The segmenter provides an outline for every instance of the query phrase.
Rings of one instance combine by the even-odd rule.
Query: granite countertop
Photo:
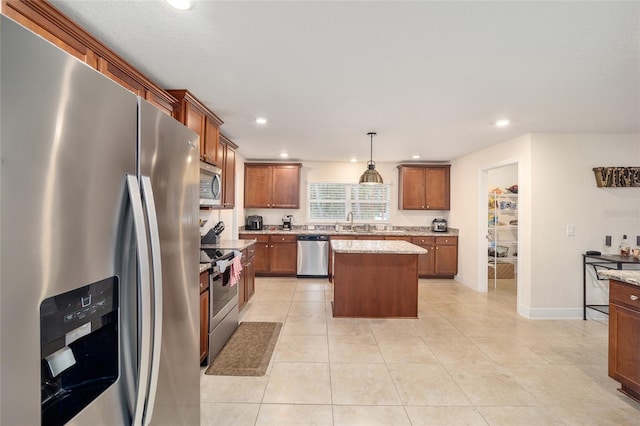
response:
[[[215,244],[202,244],[200,248],[204,249],[232,250],[241,251],[257,243],[257,239],[229,239],[227,240],[220,240],[220,242]]]
[[[598,275],[618,280],[619,281],[638,286],[640,286],[640,270],[599,270]]]
[[[399,240],[335,240],[331,242],[332,250],[336,253],[360,253],[383,254],[425,254],[429,251],[423,248],[405,241]]]
[[[200,263],[199,266],[200,266],[199,273],[201,273],[207,270],[212,267],[211,263]]]
[[[452,228],[448,228],[448,232],[433,232],[430,227],[416,227],[398,228],[391,230],[375,230],[365,231],[361,228],[354,231],[346,230],[335,231],[335,229],[318,229],[310,230],[303,227],[298,228],[294,227],[293,230],[284,230],[278,226],[265,226],[263,230],[248,230],[240,229],[239,232],[243,234],[264,235],[271,235],[278,234],[307,235],[352,236],[376,236],[374,235],[384,236],[458,236],[458,229]]]

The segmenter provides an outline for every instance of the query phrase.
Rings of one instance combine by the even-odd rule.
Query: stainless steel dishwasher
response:
[[[328,277],[328,259],[329,237],[325,235],[299,235],[297,238],[297,277]]]

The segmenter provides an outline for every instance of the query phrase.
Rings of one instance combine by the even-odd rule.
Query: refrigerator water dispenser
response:
[[[118,277],[113,277],[45,299],[40,306],[41,376],[41,425],[64,425],[88,405],[117,380],[119,368],[118,359]]]

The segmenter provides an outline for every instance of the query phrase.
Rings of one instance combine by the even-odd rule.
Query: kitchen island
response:
[[[334,317],[399,318],[417,318],[418,308],[418,255],[426,254],[427,250],[406,241],[392,240],[332,240],[334,293],[332,306]]]

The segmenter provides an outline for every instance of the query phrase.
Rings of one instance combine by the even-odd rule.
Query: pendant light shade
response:
[[[371,139],[371,155],[370,160],[367,165],[367,169],[361,176],[359,182],[361,184],[382,184],[383,182],[382,176],[375,170],[375,163],[372,158],[372,144],[373,136],[378,134],[374,132],[370,132],[366,134],[369,135]]]

